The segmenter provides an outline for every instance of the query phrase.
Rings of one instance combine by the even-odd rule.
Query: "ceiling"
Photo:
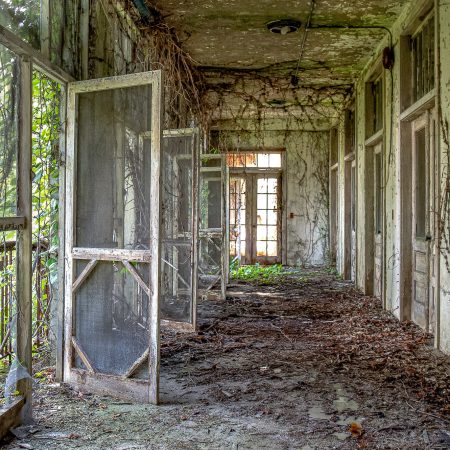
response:
[[[307,23],[311,8],[311,0],[156,0],[151,3],[157,7],[168,24],[176,28],[183,47],[195,61],[198,67],[210,75],[228,72],[247,72],[273,76],[288,77],[295,73],[301,55],[299,77],[302,85],[334,85],[351,84],[365,65],[382,38],[386,35],[386,30],[374,28],[328,28],[336,26],[364,27],[371,26],[390,27],[408,0],[316,0],[303,51],[301,51],[304,29],[285,35],[270,33],[265,25],[272,20],[287,18],[299,20],[303,25]]]

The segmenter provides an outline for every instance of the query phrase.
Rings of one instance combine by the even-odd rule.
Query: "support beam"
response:
[[[31,149],[32,145],[32,132],[31,128],[32,118],[32,65],[30,60],[21,57],[20,68],[19,133],[18,184],[18,215],[25,218],[24,228],[17,233],[17,301],[16,356],[19,363],[31,374],[32,370],[32,165]],[[24,423],[31,421],[32,417],[32,389],[31,378],[18,380],[16,388],[25,401],[22,411],[22,419]]]

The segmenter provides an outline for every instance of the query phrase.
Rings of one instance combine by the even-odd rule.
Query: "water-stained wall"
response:
[[[414,271],[418,269],[413,247],[415,232],[412,225],[412,204],[415,188],[412,179],[413,144],[411,130],[413,121],[425,113],[436,123],[436,128],[430,128],[430,133],[436,133],[436,139],[430,143],[437,156],[429,156],[428,164],[436,164],[435,169],[431,171],[428,192],[436,179],[435,197],[429,197],[430,206],[427,233],[429,244],[430,263],[426,275],[429,281],[425,296],[428,310],[426,319],[428,329],[434,336],[436,346],[450,354],[450,277],[448,236],[449,230],[448,163],[448,124],[450,117],[450,6],[442,0],[408,3],[391,30],[392,38],[388,34],[374,52],[374,56],[357,81],[355,89],[357,194],[356,199],[356,285],[369,294],[373,294],[375,253],[374,246],[374,143],[377,139],[382,145],[383,169],[382,177],[383,215],[382,235],[383,239],[382,259],[382,289],[381,296],[385,307],[401,320],[414,320]],[[436,16],[436,87],[428,96],[410,106],[403,104],[406,93],[405,70],[411,62],[407,55],[410,50],[407,37],[414,33],[433,8]],[[383,97],[383,128],[380,136],[374,140],[367,133],[367,108],[368,94],[367,85],[374,77],[380,74],[384,84]],[[340,212],[337,267],[341,274],[345,273],[345,210],[345,154],[344,121],[342,116],[340,123],[339,191],[339,208]],[[391,72],[383,68],[381,55],[384,47],[390,45],[391,38],[396,61]]]

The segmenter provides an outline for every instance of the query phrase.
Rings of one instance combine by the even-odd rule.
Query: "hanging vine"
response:
[[[441,111],[440,113],[441,119],[442,136],[445,147],[444,153],[446,159],[443,165],[442,178],[442,182],[443,190],[441,196],[437,219],[438,221],[438,247],[443,258],[444,259],[447,272],[450,273],[450,169],[450,149],[449,126],[448,122],[443,119]]]

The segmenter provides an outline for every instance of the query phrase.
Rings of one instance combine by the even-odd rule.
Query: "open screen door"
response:
[[[162,205],[161,228],[162,247],[161,264],[161,318],[164,325],[183,331],[191,331],[196,329],[197,282],[197,246],[198,224],[198,183],[199,133],[197,128],[165,130],[163,134],[162,171],[162,188],[161,197]]]
[[[159,394],[159,291],[161,254],[160,249],[160,178],[162,86],[161,73],[157,71],[109,78],[70,83],[68,89],[68,118],[66,176],[65,287],[65,341],[64,380],[80,389],[142,402],[157,403]]]
[[[229,222],[227,212],[229,175],[224,154],[202,154],[200,170],[200,216],[198,281],[200,293],[205,296],[209,295],[213,289],[220,289],[220,297],[225,299],[228,280],[229,259]]]

